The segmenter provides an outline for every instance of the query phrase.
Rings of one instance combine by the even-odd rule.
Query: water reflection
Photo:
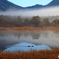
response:
[[[16,44],[23,42],[34,43],[32,44],[40,45],[41,44],[46,45],[50,47],[59,47],[59,32],[51,31],[8,31],[0,30],[0,50],[3,49],[7,48],[4,46],[8,46]]]
[[[24,51],[37,50],[50,50],[50,48],[46,45],[36,45],[29,43],[24,42],[22,43],[16,44],[12,46],[8,47],[10,48],[5,49],[5,51],[9,51],[12,52],[20,50],[20,51]]]
[[[6,36],[13,35],[19,38],[22,36],[28,37],[26,36],[32,36],[33,39],[39,39],[40,35],[40,33],[38,32],[30,32],[26,31],[28,32],[21,31],[23,32],[18,31],[14,32],[16,31],[0,31],[0,36],[1,38]]]

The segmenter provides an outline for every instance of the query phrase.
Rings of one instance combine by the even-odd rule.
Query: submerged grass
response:
[[[0,52],[0,59],[58,59],[59,51],[59,49],[55,49],[53,50],[42,50],[36,51],[38,50],[32,50],[29,52],[19,51],[14,52],[16,53],[4,52],[6,53]]]

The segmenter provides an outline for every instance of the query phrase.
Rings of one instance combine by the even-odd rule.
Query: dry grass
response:
[[[55,31],[59,31],[59,27],[0,27],[0,30],[23,30],[27,31],[27,30],[32,31],[35,30],[33,31],[37,31],[50,30]]]
[[[23,52],[19,51],[16,53],[12,53],[8,52],[6,53],[0,52],[0,59],[58,59],[59,51],[59,49],[54,49],[56,50],[48,50],[36,51],[36,50],[28,52]]]

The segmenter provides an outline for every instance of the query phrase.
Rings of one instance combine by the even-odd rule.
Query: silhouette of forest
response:
[[[50,18],[46,18],[42,21],[40,17],[38,16],[34,16],[31,18],[28,17],[28,18],[17,16],[6,16],[0,15],[0,27],[26,27],[24,26],[33,27],[59,27],[59,19],[54,19],[51,23],[49,19]]]

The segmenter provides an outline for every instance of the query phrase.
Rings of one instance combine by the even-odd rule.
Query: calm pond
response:
[[[12,50],[10,51],[18,50],[22,50],[27,51],[31,49],[36,50],[49,49],[51,49],[51,47],[55,48],[59,48],[59,32],[55,31],[8,31],[0,30],[0,50]]]

